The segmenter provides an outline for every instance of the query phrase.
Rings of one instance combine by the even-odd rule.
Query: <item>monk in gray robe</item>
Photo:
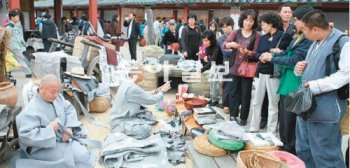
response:
[[[10,167],[23,168],[45,168],[90,168],[94,167],[95,158],[93,154],[89,152],[85,146],[80,144],[77,140],[73,139],[69,135],[75,136],[80,135],[81,131],[82,125],[77,118],[77,114],[74,108],[60,93],[60,88],[61,88],[59,79],[53,75],[46,75],[42,80],[39,86],[38,92],[20,114],[16,118],[17,125],[19,136],[19,142],[20,148],[15,156],[10,160]]]
[[[141,108],[144,105],[152,105],[162,101],[163,99],[163,93],[171,89],[170,83],[166,83],[160,87],[150,92],[145,91],[136,84],[143,81],[144,77],[143,68],[142,66],[136,66],[132,69],[134,69],[136,73],[131,74],[132,79],[129,81],[125,81],[119,86],[116,97],[115,101],[113,103],[113,107],[110,114],[110,120],[111,128],[113,132],[120,132],[124,133],[129,136],[133,137],[137,139],[142,139],[146,138],[150,135],[151,131],[151,123],[147,121],[147,116],[145,117]]]

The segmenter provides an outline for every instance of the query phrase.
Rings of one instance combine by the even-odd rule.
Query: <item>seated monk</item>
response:
[[[10,167],[22,168],[39,167],[86,168],[93,168],[95,163],[95,158],[93,154],[89,152],[85,146],[80,144],[76,139],[78,137],[86,136],[86,134],[82,133],[82,125],[78,120],[76,110],[69,101],[65,100],[62,94],[60,94],[60,80],[55,76],[50,74],[43,77],[39,86],[38,92],[20,114],[16,118],[16,122],[18,130],[20,148],[15,156],[10,160]],[[70,135],[74,136],[75,138],[70,137]]]
[[[170,83],[166,83],[160,87],[150,92],[145,91],[136,84],[143,81],[144,77],[143,66],[138,66],[133,68],[133,70],[137,70],[137,73],[131,74],[132,79],[124,82],[119,86],[116,97],[115,101],[113,103],[113,107],[110,114],[110,121],[112,132],[120,132],[124,133],[129,136],[133,137],[137,139],[142,139],[146,138],[150,135],[151,131],[152,119],[152,113],[146,111],[142,105],[152,105],[162,101],[163,99],[164,93],[171,89]]]

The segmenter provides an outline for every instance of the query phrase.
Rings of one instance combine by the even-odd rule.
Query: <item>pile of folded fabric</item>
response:
[[[99,161],[100,164],[105,167],[111,167],[115,168],[124,167],[169,167],[169,165],[166,153],[165,145],[163,141],[159,135],[152,135],[146,139],[140,140],[135,139],[126,135],[122,133],[114,133],[107,136],[103,145],[100,156]]]
[[[143,61],[143,64],[146,65],[159,65],[160,63],[158,59],[157,58],[149,57],[145,57]]]
[[[190,72],[194,72],[201,69],[201,62],[197,63],[197,61],[193,60],[187,60],[183,58],[180,58],[177,64],[177,66],[181,71]]]

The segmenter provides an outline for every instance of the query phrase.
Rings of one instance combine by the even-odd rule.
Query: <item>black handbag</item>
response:
[[[313,94],[310,89],[311,88],[304,88],[288,94],[285,99],[285,110],[297,114],[295,115],[301,116],[304,121],[308,120],[314,111],[317,105],[316,102],[315,98]]]

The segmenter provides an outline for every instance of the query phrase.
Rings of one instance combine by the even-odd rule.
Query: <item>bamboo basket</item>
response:
[[[239,152],[237,158],[237,168],[282,168],[286,167],[286,165],[282,163],[279,159],[270,154],[266,152],[255,150],[245,150]]]
[[[206,155],[210,156],[215,157],[223,156],[227,154],[227,151],[224,149],[217,147],[209,142],[207,134],[201,134],[203,135],[198,135],[194,140],[193,145],[195,150],[200,153]]]

